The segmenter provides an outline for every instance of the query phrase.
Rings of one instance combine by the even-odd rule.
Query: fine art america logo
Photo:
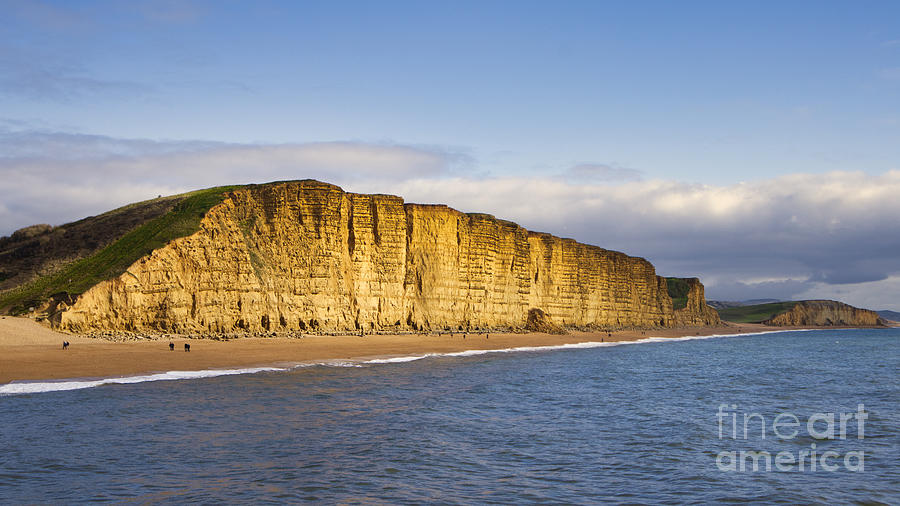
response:
[[[856,412],[842,412],[814,413],[804,420],[791,412],[784,412],[768,418],[758,413],[739,413],[735,404],[720,404],[716,415],[718,422],[718,439],[723,440],[757,440],[757,434],[761,445],[788,444],[793,448],[789,450],[774,451],[764,450],[721,450],[716,457],[716,465],[720,471],[740,472],[749,471],[814,472],[821,470],[832,472],[844,469],[848,471],[861,472],[865,470],[865,453],[860,448],[842,453],[832,449],[826,450],[820,446],[848,439],[848,432],[856,432],[850,436],[858,440],[865,439],[865,425],[868,415],[863,404],[858,404]],[[819,441],[805,444],[802,439]],[[798,445],[802,445],[799,450],[794,450]]]

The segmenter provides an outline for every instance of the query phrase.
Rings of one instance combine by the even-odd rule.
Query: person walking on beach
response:
[[[69,342],[67,341],[63,341],[63,350],[67,350],[69,346]]]
[[[173,342],[171,342],[170,341],[169,346],[170,351],[174,351],[175,346]]]

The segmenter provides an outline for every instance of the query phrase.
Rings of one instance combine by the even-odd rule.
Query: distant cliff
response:
[[[793,307],[763,322],[767,325],[780,326],[885,326],[886,322],[874,311],[854,307],[838,301],[822,300],[810,300],[796,303]]]
[[[197,232],[172,240],[131,264],[123,273],[93,286],[76,298],[58,298],[48,311],[54,326],[71,331],[122,330],[148,332],[255,332],[285,330],[330,331],[431,329],[524,328],[530,309],[540,309],[554,325],[603,328],[654,327],[718,324],[718,314],[705,304],[703,285],[695,278],[679,280],[683,289],[674,308],[666,278],[659,277],[647,260],[528,230],[485,214],[465,214],[442,205],[405,204],[399,196],[350,194],[335,186],[310,180],[249,186],[230,191],[201,218]]]

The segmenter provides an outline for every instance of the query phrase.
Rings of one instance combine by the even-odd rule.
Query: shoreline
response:
[[[606,332],[573,332],[563,335],[532,333],[523,334],[505,333],[489,334],[477,333],[447,335],[423,334],[322,336],[305,334],[302,338],[275,338],[247,337],[225,341],[179,338],[117,342],[56,332],[30,319],[6,316],[0,319],[0,386],[9,383],[123,377],[173,372],[280,367],[341,361],[389,360],[393,358],[492,350],[497,351],[519,348],[553,347],[583,343],[605,343],[632,342],[650,338],[684,338],[817,329],[821,327],[772,327],[759,324],[726,323],[719,326],[617,331],[610,334]],[[71,343],[68,350],[61,349],[63,339]],[[183,343],[191,344],[191,352],[183,352]],[[175,352],[168,349],[169,341],[175,344]]]

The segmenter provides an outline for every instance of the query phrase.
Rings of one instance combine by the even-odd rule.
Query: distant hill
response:
[[[781,299],[749,299],[751,300],[739,301],[721,301],[711,300],[707,301],[707,305],[716,309],[723,309],[739,307],[772,303],[783,302]]]
[[[735,307],[739,307],[745,305],[741,303],[733,301],[724,301],[708,300],[707,305],[717,310],[725,309]]]
[[[784,299],[764,298],[759,299],[751,299],[743,301],[742,302],[743,305],[756,305],[773,303],[780,302],[791,302],[782,300]]]
[[[787,302],[774,302],[763,304],[733,306],[722,309],[717,309],[721,318],[728,321],[739,323],[760,323],[770,319],[781,313],[791,310],[798,302],[796,301],[789,301]],[[708,305],[715,307],[712,300]]]
[[[876,311],[882,318],[896,322],[900,322],[900,312],[888,310],[879,310],[881,311]]]

